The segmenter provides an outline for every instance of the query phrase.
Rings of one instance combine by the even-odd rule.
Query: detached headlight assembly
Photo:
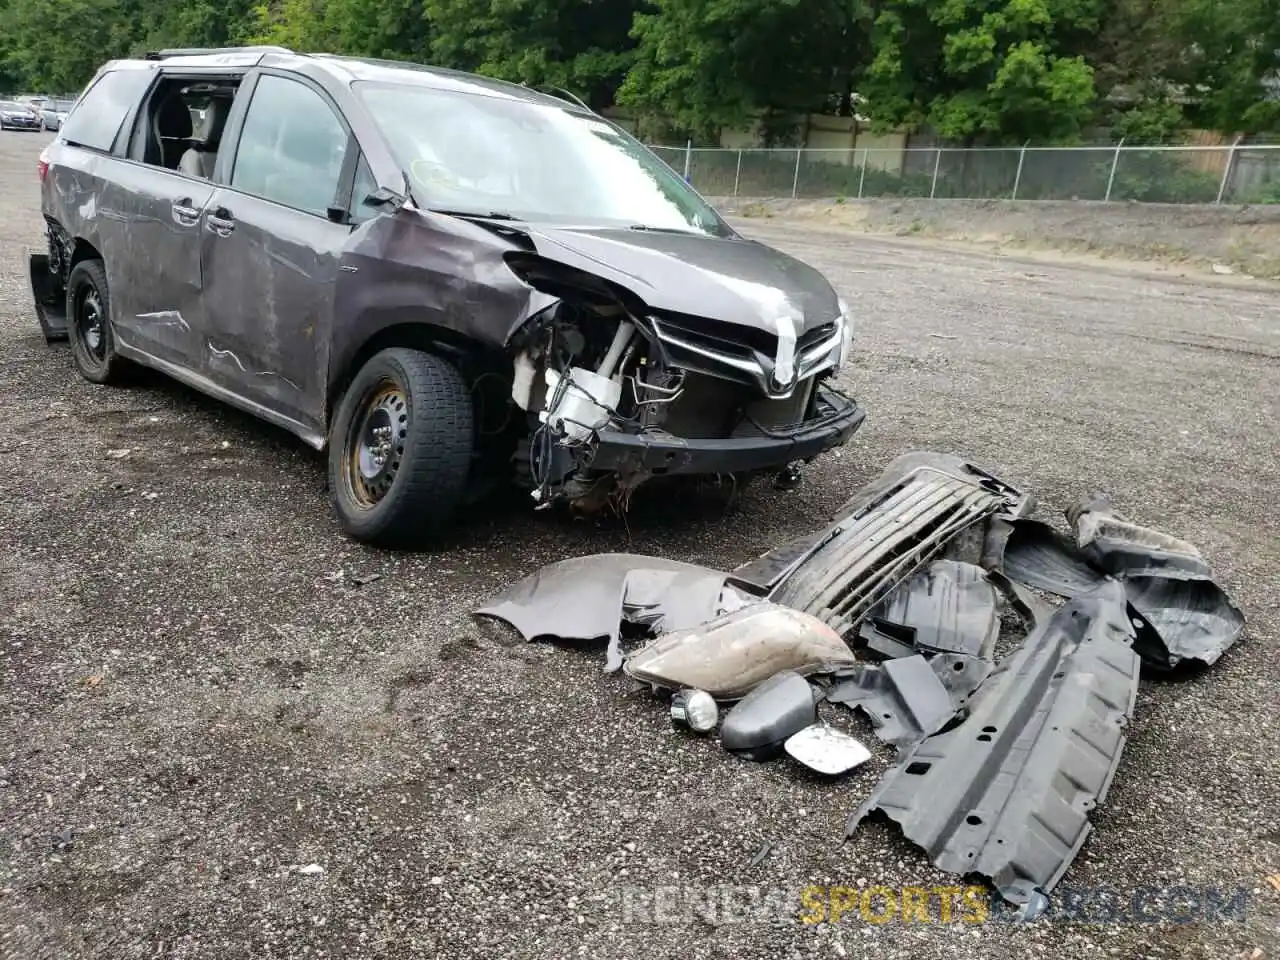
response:
[[[854,330],[853,318],[848,305],[841,297],[838,301],[840,313],[838,321],[841,331],[841,341],[834,367],[837,371],[842,368],[851,353]]]

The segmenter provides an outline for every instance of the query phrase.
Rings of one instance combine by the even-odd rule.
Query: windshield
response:
[[[496,213],[522,220],[676,230],[724,236],[730,233],[721,218],[668,166],[634,139],[602,119],[573,109],[501,97],[412,86],[361,81],[353,85],[380,127],[418,196],[432,209],[481,214]]]

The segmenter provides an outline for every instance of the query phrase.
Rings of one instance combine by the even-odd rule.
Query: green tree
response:
[[[590,0],[425,0],[433,32],[431,50],[436,63],[535,86],[555,86],[568,89],[597,108],[609,106],[634,54],[629,36],[633,15],[642,0],[612,0],[603,3]]]
[[[302,52],[329,52],[380,58],[425,61],[429,54],[429,26],[423,0],[277,0],[257,5],[252,12],[253,26],[249,34],[253,42],[281,45]]]
[[[0,35],[3,39],[3,69],[11,84],[35,91],[69,92],[79,90],[106,60],[142,54],[145,50],[173,46],[218,46],[241,41],[248,27],[251,14],[246,0],[193,0],[180,6],[161,0],[9,0],[0,7]]]
[[[637,13],[632,34],[638,42],[636,60],[619,93],[620,102],[664,115],[693,136],[713,138],[720,127],[742,125],[761,112],[784,115],[836,109],[849,113],[856,78],[868,55],[872,10],[864,0],[655,0],[653,11]]]
[[[1225,131],[1249,133],[1280,130],[1280,0],[1181,0],[1176,20],[1185,55],[1176,76],[1184,82],[1190,109],[1201,126]]]
[[[1096,100],[1093,70],[1082,55],[1098,28],[1102,0],[885,0],[872,30],[875,55],[862,88],[872,120],[880,127],[929,125],[945,138],[971,143],[985,139],[1011,141],[1056,139],[1075,135],[1092,116]]]

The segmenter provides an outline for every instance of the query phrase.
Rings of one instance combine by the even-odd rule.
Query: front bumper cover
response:
[[[862,424],[866,413],[853,399],[829,387],[819,386],[817,402],[820,414],[788,432],[773,431],[761,436],[715,439],[686,439],[655,430],[637,434],[614,429],[603,429],[597,432],[598,443],[588,465],[591,469],[605,472],[634,473],[644,472],[654,475],[681,475],[746,473],[783,467],[793,462],[810,460],[822,453],[844,444]]]

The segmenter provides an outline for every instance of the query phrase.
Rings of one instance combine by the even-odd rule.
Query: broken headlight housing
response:
[[[841,340],[835,362],[833,366],[833,371],[839,371],[843,366],[851,353],[854,330],[853,319],[848,305],[842,297],[838,301],[840,314],[837,322],[840,328]]]

